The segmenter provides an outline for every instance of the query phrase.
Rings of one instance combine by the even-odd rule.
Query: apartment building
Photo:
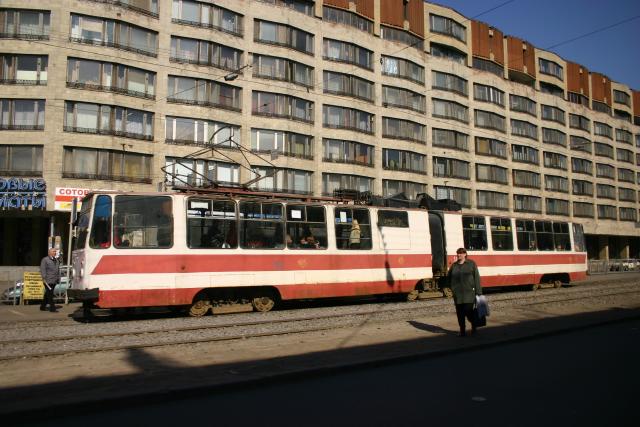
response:
[[[591,258],[640,257],[639,205],[640,159],[640,92],[576,63],[442,6],[417,0],[54,0],[47,2],[4,0],[0,6],[0,267],[36,265],[45,253],[48,235],[65,250],[71,196],[95,189],[156,191],[177,184],[201,185],[213,181],[263,190],[329,196],[337,189],[351,189],[386,196],[402,193],[413,199],[420,193],[457,200],[466,212],[578,222],[584,225]]]

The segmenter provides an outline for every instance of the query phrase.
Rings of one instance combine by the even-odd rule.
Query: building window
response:
[[[537,126],[531,123],[524,121],[513,119],[511,119],[511,134],[514,135],[532,139],[538,140],[538,130]]]
[[[508,147],[505,142],[494,139],[482,137],[475,137],[475,146],[476,154],[483,155],[492,156],[505,159],[507,158],[507,151]]]
[[[213,183],[229,185],[239,185],[239,166],[235,164],[217,161],[197,159],[166,157],[165,166],[165,181],[171,185],[207,186]]]
[[[512,145],[512,160],[515,162],[520,162],[533,164],[538,165],[539,163],[539,151],[536,149],[531,147],[513,144]]]
[[[569,192],[569,188],[568,179],[564,177],[551,175],[545,175],[545,190],[548,191],[567,193]]]
[[[618,168],[618,180],[621,181],[627,182],[634,183],[634,172],[631,170],[622,168]]]
[[[557,153],[544,151],[544,166],[548,168],[564,170],[567,170],[567,156]]]
[[[436,33],[443,34],[454,38],[466,44],[466,27],[451,19],[446,17],[433,14],[430,14],[430,28],[431,32]]]
[[[563,67],[555,62],[541,58],[539,58],[539,68],[541,73],[549,75],[556,77],[561,80],[563,80]]]
[[[577,104],[582,105],[587,108],[589,108],[589,99],[587,96],[580,94],[572,92],[568,92],[567,94],[567,98],[569,102]]]
[[[467,80],[460,77],[454,74],[445,73],[436,71],[432,71],[432,89],[437,89],[449,91],[460,94],[466,96],[468,95],[468,84]]]
[[[158,42],[158,33],[156,32],[121,21],[83,15],[71,14],[71,30],[70,37],[72,41],[88,44],[113,47],[153,57],[157,57]]]
[[[592,203],[582,202],[573,202],[573,216],[578,217],[594,218],[594,206]]]
[[[583,131],[590,132],[591,130],[591,122],[588,118],[581,115],[573,114],[570,113],[569,116],[570,122],[569,124],[571,128],[585,130]]]
[[[627,163],[634,164],[634,155],[632,151],[624,149],[618,148],[616,150],[616,157],[618,161]]]
[[[43,147],[36,145],[0,145],[0,175],[7,176],[34,176],[32,177],[42,176],[43,168]]]
[[[236,148],[240,143],[240,127],[224,123],[198,119],[167,116],[165,120],[165,142],[169,144],[208,145]]]
[[[593,197],[593,185],[591,182],[582,180],[572,179],[572,194],[575,195],[588,196]]]
[[[440,200],[447,199],[454,200],[459,203],[463,207],[471,207],[471,190],[464,188],[444,186],[434,186],[435,194],[435,199]]]
[[[523,170],[512,170],[513,180],[513,184],[515,187],[534,188],[539,189],[541,186],[540,178],[540,174],[534,172]]]
[[[540,81],[540,91],[543,93],[547,93],[564,99],[564,90],[560,87],[556,86],[556,85]]]
[[[451,178],[466,179],[470,179],[469,170],[469,162],[449,158],[439,157],[433,157],[433,176],[436,177]]]
[[[258,0],[267,3],[274,4],[274,5],[291,9],[309,16],[313,16],[315,7],[313,0]]]
[[[374,115],[360,110],[330,105],[323,105],[323,126],[327,128],[344,129],[351,130],[368,134],[374,134],[375,131],[374,126]]]
[[[624,120],[630,123],[632,123],[632,119],[631,114],[625,111],[617,109],[614,109],[614,114],[613,114],[616,119],[619,119]]]
[[[327,173],[323,173],[323,194],[330,196],[334,194],[334,191],[341,190],[347,190],[363,192],[371,192],[373,185],[373,178],[357,175],[351,175]]]
[[[382,117],[383,134],[383,138],[387,138],[407,140],[423,144],[426,144],[426,126],[418,123],[406,120],[387,117]]]
[[[603,112],[604,113],[610,115],[612,114],[611,107],[605,103],[593,100],[592,101],[592,109],[595,111]]]
[[[542,212],[541,205],[541,198],[536,196],[522,195],[516,194],[513,196],[514,200],[514,212],[523,212],[540,213]]]
[[[637,213],[635,209],[634,208],[630,208],[620,207],[619,210],[620,217],[620,221],[631,221],[636,222],[637,220]]]
[[[449,46],[437,43],[431,42],[430,45],[430,52],[433,57],[442,58],[452,61],[456,62],[462,65],[466,65],[467,61],[467,54],[459,50]]]
[[[126,9],[130,10],[147,15],[158,18],[158,0],[93,0],[89,0],[96,2],[110,4],[114,4]]]
[[[492,103],[504,107],[505,105],[504,96],[504,92],[494,87],[480,84],[474,83],[474,99],[480,101]]]
[[[265,167],[259,166],[253,166],[250,177],[251,181],[255,181],[250,187],[258,191],[277,192],[300,194],[312,194],[312,178],[313,172],[303,170],[280,168]]]
[[[487,182],[503,184],[508,184],[508,169],[499,166],[483,164],[476,164],[476,180],[480,182]]]
[[[594,134],[597,136],[603,136],[610,139],[613,139],[613,128],[607,124],[595,121],[594,122]]]
[[[48,40],[50,32],[50,11],[42,11],[22,9],[0,9],[0,39],[4,38],[34,40]]]
[[[121,181],[143,183],[151,183],[151,170],[152,156],[135,152],[73,147],[64,147],[63,178]]]
[[[463,133],[451,130],[444,129],[432,128],[432,145],[438,147],[450,148],[465,151],[469,151],[468,144],[468,135]]]
[[[327,71],[323,71],[323,81],[324,93],[328,93],[351,97],[369,102],[374,102],[374,83],[365,79],[353,75]]]
[[[313,123],[314,119],[314,103],[304,99],[282,94],[253,91],[252,96],[252,114],[258,116],[263,116],[277,118],[281,118],[309,123]]]
[[[340,9],[329,7],[325,5],[323,7],[323,20],[334,23],[350,26],[373,35],[373,22],[352,12]]]
[[[237,70],[242,67],[243,57],[243,51],[210,41],[172,36],[171,41],[170,61],[175,62],[209,66],[221,69],[233,71]]]
[[[314,35],[289,25],[255,19],[254,22],[254,41],[262,43],[276,45],[290,48],[310,55],[314,55]]]
[[[614,159],[614,148],[610,145],[602,143],[596,142],[594,144],[595,151],[595,155],[605,157],[612,159]]]
[[[115,136],[153,141],[153,131],[154,113],[142,110],[110,105],[84,103],[72,101],[65,101],[65,112],[64,131],[70,132],[84,133]]]
[[[433,117],[437,117],[456,120],[465,123],[469,122],[468,112],[468,108],[465,106],[456,102],[440,99],[432,98],[433,109],[432,114]]]
[[[424,85],[425,81],[425,74],[424,67],[406,59],[382,55],[382,74],[385,75],[404,79]]]
[[[524,113],[537,117],[537,112],[536,110],[537,106],[536,102],[526,97],[514,95],[510,95],[510,110]]]
[[[276,154],[309,160],[313,159],[313,137],[311,136],[287,131],[282,131],[263,129],[257,129],[253,128],[251,131],[251,147],[253,152]]]
[[[572,172],[576,173],[580,173],[589,175],[593,175],[593,165],[591,161],[584,159],[571,157],[572,167]]]
[[[620,201],[625,201],[636,202],[636,192],[634,189],[628,188],[619,188],[618,191],[618,196]]]
[[[29,99],[0,99],[0,130],[44,130],[45,118],[45,100]]]
[[[616,141],[631,145],[633,144],[633,137],[632,133],[624,129],[616,129]]]
[[[625,92],[619,90],[613,89],[613,94],[614,102],[625,105],[630,106],[631,106],[631,97]]]
[[[0,84],[35,85],[46,85],[48,73],[48,55],[27,55],[5,54],[0,54]]]
[[[571,150],[587,152],[588,153],[592,153],[592,142],[588,139],[573,135],[570,135],[570,148]]]
[[[542,127],[542,135],[543,143],[558,145],[565,147],[567,146],[566,138],[566,134],[556,129]]]
[[[476,193],[477,204],[477,208],[482,209],[489,209],[506,210],[509,208],[508,201],[508,194],[499,192],[481,190],[477,190]]]
[[[607,164],[597,163],[596,166],[596,177],[602,178],[615,179],[615,168],[612,166]]]
[[[473,57],[473,68],[488,72],[489,72],[502,78],[504,75],[504,65],[485,59],[477,57]]]
[[[426,174],[426,156],[424,155],[408,151],[391,149],[382,149],[382,161],[384,169],[391,170],[417,173],[420,174]]]
[[[373,70],[373,52],[354,44],[337,40],[323,38],[323,59],[351,64],[368,70]]]
[[[314,68],[298,62],[289,59],[257,54],[253,54],[253,76],[267,79],[283,81],[310,88],[314,86]]]
[[[225,109],[236,111],[241,111],[242,93],[242,89],[238,87],[217,82],[213,80],[208,80],[168,75],[167,101],[170,102],[201,106]]]
[[[478,127],[496,130],[502,132],[506,132],[506,121],[505,117],[495,113],[476,109],[474,110],[475,116],[475,126]]]
[[[383,197],[389,197],[403,193],[407,198],[411,200],[415,200],[419,194],[425,193],[425,184],[418,183],[414,182],[406,181],[390,180],[384,179],[382,180],[383,192]]]
[[[546,206],[546,214],[553,215],[569,216],[569,202],[566,200],[551,198],[545,198]]]
[[[381,39],[403,44],[407,46],[412,47],[421,51],[424,49],[424,40],[410,33],[410,32],[387,26],[381,24],[380,29],[380,35]]]
[[[553,121],[565,125],[565,114],[564,110],[552,106],[546,105],[541,105],[541,118],[544,120]]]
[[[426,113],[426,97],[413,91],[397,87],[382,85],[382,94],[383,106],[387,107],[388,106],[407,109],[422,113]]]
[[[616,220],[617,218],[616,206],[607,205],[603,205],[597,204],[598,219],[611,219]]]
[[[332,139],[323,139],[323,161],[334,163],[340,163],[353,164],[371,167],[374,165],[374,157],[375,147],[373,146],[352,141]]]
[[[67,64],[67,87],[88,89],[120,93],[121,94],[151,99],[155,99],[155,87],[156,73],[149,71],[121,64],[88,60],[76,58],[69,58]]]

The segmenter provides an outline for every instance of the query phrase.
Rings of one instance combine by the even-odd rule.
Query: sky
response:
[[[450,7],[467,17],[482,21],[501,30],[506,35],[512,35],[526,40],[538,48],[552,51],[567,60],[581,64],[591,71],[600,72],[614,81],[623,83],[640,92],[640,0],[522,0],[441,0],[428,0],[432,2]],[[636,18],[624,23],[591,35],[579,37],[631,18]],[[505,4],[492,11],[489,10],[502,4]],[[551,47],[564,42],[568,43],[555,47]]]

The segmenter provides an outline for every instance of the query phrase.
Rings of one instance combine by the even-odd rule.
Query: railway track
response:
[[[389,307],[378,305],[377,309],[349,310],[338,313],[302,316],[289,316],[282,318],[267,318],[263,315],[255,316],[261,318],[255,320],[226,322],[217,324],[210,323],[187,326],[176,326],[103,333],[96,333],[73,335],[56,335],[53,330],[49,329],[50,336],[26,338],[0,339],[0,361],[40,357],[62,356],[72,354],[112,351],[216,342],[323,331],[345,327],[359,326],[365,322],[410,319],[417,314],[424,315],[426,310],[434,314],[440,314],[452,311],[453,307],[450,300],[432,300],[409,304],[404,303]],[[494,310],[504,306],[528,306],[569,302],[627,295],[640,294],[640,285],[636,283],[626,283],[605,288],[581,287],[546,293],[510,294],[495,294],[489,297]],[[57,351],[47,351],[54,346]]]

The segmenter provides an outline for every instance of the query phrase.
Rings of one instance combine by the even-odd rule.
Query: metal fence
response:
[[[608,260],[588,260],[588,274],[602,274],[612,272],[640,272],[640,259],[610,259]]]

